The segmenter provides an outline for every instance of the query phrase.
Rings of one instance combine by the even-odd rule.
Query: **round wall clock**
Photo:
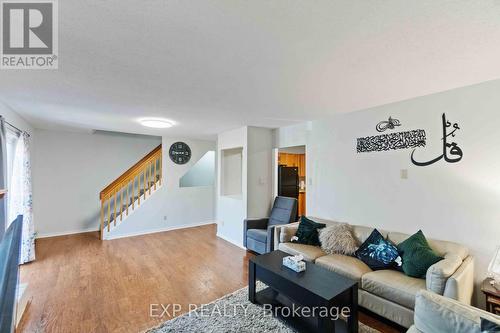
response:
[[[181,165],[186,163],[190,160],[191,156],[191,150],[189,146],[185,143],[183,142],[177,142],[173,144],[172,144],[169,150],[169,154],[170,158],[173,162],[177,164],[181,164]]]

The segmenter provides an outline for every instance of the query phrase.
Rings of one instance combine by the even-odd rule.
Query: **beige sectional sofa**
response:
[[[313,262],[328,269],[358,281],[359,285],[359,305],[407,328],[413,324],[414,318],[415,299],[418,292],[422,290],[429,290],[436,293],[459,301],[470,305],[473,289],[474,261],[467,248],[457,243],[428,239],[429,244],[434,251],[445,259],[430,267],[424,279],[410,277],[396,270],[385,270],[373,271],[358,258],[338,254],[328,255],[322,251],[320,247],[291,243],[291,239],[296,233],[299,222],[275,227],[274,248],[293,255],[300,254],[304,256],[305,260]],[[353,225],[353,234],[360,244],[366,240],[374,228]],[[397,244],[411,236],[403,233],[385,231],[377,228],[383,236]],[[326,224],[327,226],[339,223],[339,222],[310,217],[314,221]]]

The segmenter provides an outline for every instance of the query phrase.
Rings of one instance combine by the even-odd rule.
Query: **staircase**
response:
[[[100,214],[100,238],[103,239],[105,232],[109,233],[118,223],[122,223],[134,210],[138,209],[141,204],[141,200],[144,201],[162,184],[162,145],[161,144],[125,172],[100,192],[101,211]]]

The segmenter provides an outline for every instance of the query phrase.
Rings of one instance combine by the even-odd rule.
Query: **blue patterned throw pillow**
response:
[[[384,269],[397,268],[401,263],[397,247],[389,241],[384,238],[377,229],[374,229],[368,238],[359,248],[356,252],[355,256],[369,266],[373,270],[380,270]]]

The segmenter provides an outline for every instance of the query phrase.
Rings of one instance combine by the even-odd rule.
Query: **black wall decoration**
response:
[[[186,163],[190,160],[191,156],[191,150],[189,146],[185,143],[183,142],[177,142],[173,144],[172,144],[169,150],[169,154],[170,158],[174,163],[179,164],[181,165]]]
[[[379,132],[383,132],[388,129],[393,129],[397,126],[401,126],[400,120],[389,117],[388,121],[383,121],[379,122],[376,126],[376,130]]]
[[[426,132],[422,129],[371,136],[363,137],[357,139],[357,153],[371,152],[413,148],[410,157],[412,163],[417,166],[429,166],[443,159],[449,163],[455,163],[460,161],[463,157],[463,152],[456,142],[449,143],[450,139],[455,137],[457,131],[460,130],[458,123],[452,123],[447,120],[445,113],[441,116],[442,122],[442,154],[428,161],[420,161],[414,157],[418,147],[426,147]],[[389,129],[393,129],[401,124],[399,120],[391,117],[386,121],[382,121],[376,125],[377,132],[383,132]]]
[[[357,153],[379,151],[414,148],[419,147],[424,147],[426,143],[426,134],[423,129],[416,130],[371,136],[357,139]]]
[[[461,148],[454,142],[448,143],[448,137],[455,137],[455,132],[460,129],[458,122],[453,124],[446,119],[445,112],[442,115],[442,154],[431,160],[424,162],[419,162],[415,160],[414,156],[416,149],[413,150],[411,154],[411,159],[412,163],[418,166],[427,166],[435,163],[442,159],[449,163],[455,163],[460,161],[463,156],[463,152]],[[452,129],[448,134],[448,128],[452,127]]]

